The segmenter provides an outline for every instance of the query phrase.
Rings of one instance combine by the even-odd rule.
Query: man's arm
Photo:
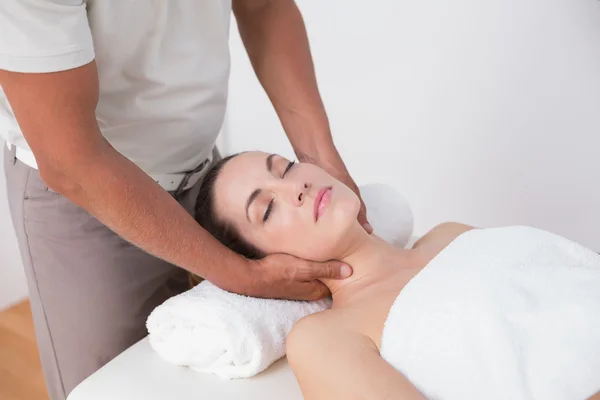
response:
[[[401,373],[396,370],[380,356],[374,343],[367,337],[332,324],[330,319],[326,318],[326,312],[306,317],[297,323],[287,339],[286,347],[288,360],[301,388],[304,398],[308,400],[335,399],[360,400],[424,400],[425,398]]]
[[[309,161],[319,158],[327,158],[322,152],[335,152],[327,116],[317,86],[315,74],[307,37],[302,17],[294,1],[290,0],[234,0],[233,7],[241,36],[256,74],[272,103],[289,138],[295,152],[301,161]]]
[[[10,103],[22,131],[36,158],[41,177],[47,185],[86,210],[122,237],[147,252],[199,275],[226,290],[258,297],[312,300],[328,294],[327,288],[318,278],[343,278],[341,262],[315,263],[284,255],[273,255],[260,260],[248,260],[225,247],[200,226],[171,196],[138,167],[115,150],[103,137],[97,124],[95,112],[99,91],[96,64],[92,62],[78,68],[54,73],[19,73],[0,70],[0,83]]]
[[[61,72],[37,74],[0,71],[0,84],[4,90],[26,139],[35,155],[41,177],[49,186],[89,212],[125,239],[154,255],[227,287],[245,275],[246,261],[220,244],[210,235],[164,190],[146,174],[110,146],[101,134],[96,121],[95,112],[99,92],[96,65],[92,62],[82,67]]]
[[[307,36],[302,16],[293,0],[234,0],[233,7],[241,36],[256,74],[272,103],[296,154],[300,161],[316,164],[360,194],[333,142],[328,119],[318,88]],[[366,210],[363,203],[359,220],[366,224]]]

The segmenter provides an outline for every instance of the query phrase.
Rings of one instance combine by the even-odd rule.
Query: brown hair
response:
[[[195,220],[206,230],[224,245],[233,251],[249,259],[258,259],[264,257],[264,254],[254,246],[244,240],[232,224],[222,220],[217,215],[215,209],[215,184],[222,170],[226,163],[241,153],[237,153],[222,159],[212,166],[205,177],[202,184],[196,201],[195,210]],[[203,278],[191,273],[188,280],[192,288],[201,282]]]
[[[236,228],[230,223],[218,217],[215,211],[215,184],[222,170],[226,163],[241,153],[238,153],[224,158],[215,164],[209,171],[205,177],[198,195],[195,208],[195,220],[206,230],[224,245],[235,252],[249,259],[258,259],[264,257],[264,253],[242,238]]]

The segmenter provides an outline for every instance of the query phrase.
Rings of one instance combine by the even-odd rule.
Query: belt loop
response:
[[[181,182],[176,190],[172,195],[176,198],[182,193],[187,190],[186,186],[192,176],[204,170],[204,168],[209,167],[211,159],[209,158],[205,160],[198,166],[193,170],[186,172]]]
[[[191,175],[195,172],[191,171],[185,174],[181,182],[178,187],[175,191],[173,195],[176,198],[178,198],[180,194],[184,191],[187,184],[191,176]]]
[[[17,147],[14,145],[9,143],[8,145],[12,159],[11,160],[13,165],[15,165],[17,161],[16,153]]]

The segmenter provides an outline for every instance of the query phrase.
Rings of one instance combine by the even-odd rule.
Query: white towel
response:
[[[600,390],[600,255],[557,235],[529,227],[505,227],[470,231],[460,236],[442,252],[401,291],[390,311],[383,331],[381,355],[392,365],[406,376],[427,398],[436,399],[584,400]]]
[[[186,366],[198,371],[212,373],[226,379],[250,377],[262,371],[274,362],[285,355],[285,340],[294,323],[303,317],[327,309],[331,303],[329,299],[313,302],[299,302],[280,300],[267,300],[237,295],[222,290],[205,280],[191,290],[168,300],[152,312],[147,321],[150,344],[161,357],[174,364]]]
[[[307,315],[324,310],[330,306],[330,299],[314,302],[297,302],[251,298],[226,292],[205,281],[191,290],[168,300],[153,311],[147,321],[150,343],[159,356],[169,362],[207,373],[212,373],[226,379],[251,377],[262,371],[275,361],[285,355],[285,339],[295,322]],[[370,222],[378,236],[398,246],[404,246],[410,241],[413,225],[412,215],[406,200],[394,189],[386,185],[372,184],[361,186],[361,192],[368,209]]]

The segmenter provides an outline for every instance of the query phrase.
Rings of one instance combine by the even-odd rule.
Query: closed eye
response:
[[[263,223],[267,221],[270,215],[273,210],[274,204],[274,199],[272,199],[269,203],[263,217]],[[289,162],[287,166],[282,175],[282,180],[285,176],[295,164],[295,161],[291,161],[293,162]]]
[[[284,178],[288,171],[294,166],[295,162],[296,161],[291,161],[293,162],[289,162],[285,170],[282,175],[282,178]]]
[[[274,199],[272,199],[269,203],[263,217],[263,223],[266,222],[273,209],[274,201]]]

